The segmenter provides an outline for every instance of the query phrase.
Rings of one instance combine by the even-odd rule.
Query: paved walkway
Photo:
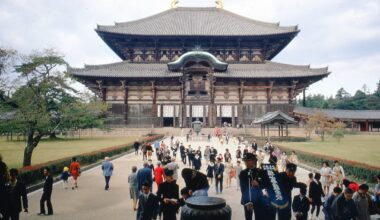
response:
[[[41,196],[41,191],[34,192],[29,195],[29,214],[23,213],[20,219],[68,219],[83,220],[81,219],[102,220],[108,219],[117,220],[131,220],[135,219],[136,212],[132,211],[132,202],[130,199],[127,178],[131,171],[132,166],[142,167],[142,156],[130,154],[112,161],[114,165],[114,174],[111,179],[109,191],[104,191],[104,179],[100,167],[96,167],[83,173],[79,180],[79,188],[74,190],[62,188],[62,183],[55,184],[52,197],[54,216],[36,216],[39,211],[39,200]],[[215,187],[211,186],[209,193],[210,196],[216,196],[224,198],[232,208],[232,219],[244,219],[244,215],[242,207],[240,204],[240,191],[236,191],[236,180],[232,180],[232,186],[224,190],[222,195],[215,195]],[[214,146],[219,152],[224,154],[225,148],[229,148],[234,159],[236,146],[232,143],[222,146],[214,137],[211,143],[203,141],[195,141],[187,143],[183,137],[177,138],[186,145],[191,144],[194,149],[201,145],[202,151],[206,145]],[[308,171],[300,168],[297,172],[298,181],[306,181],[307,177]],[[184,186],[184,182],[181,177],[178,182],[180,189]],[[206,167],[204,160],[203,162],[202,171],[205,171]],[[165,138],[164,143],[169,144],[170,140]],[[179,162],[181,169],[185,167],[181,162]],[[155,155],[152,161],[156,162]],[[294,194],[298,191],[294,189]],[[177,158],[179,161],[179,154]]]

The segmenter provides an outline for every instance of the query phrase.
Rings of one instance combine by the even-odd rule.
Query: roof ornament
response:
[[[171,9],[174,9],[178,7],[179,0],[171,0]]]
[[[216,5],[216,8],[223,9],[223,0],[217,0],[215,1]]]

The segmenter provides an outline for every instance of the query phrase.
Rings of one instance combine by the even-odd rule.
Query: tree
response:
[[[346,98],[350,97],[350,95],[344,88],[340,88],[337,92],[335,96],[336,99],[338,100],[342,100]]]
[[[7,120],[2,120],[3,128],[12,123],[18,125],[18,130],[26,134],[26,145],[24,151],[23,167],[31,165],[31,160],[33,151],[38,145],[41,139],[45,136],[53,134],[57,131],[70,128],[75,125],[71,122],[74,117],[73,112],[78,111],[83,113],[79,116],[88,120],[91,114],[91,119],[98,117],[101,110],[97,111],[89,111],[84,105],[80,104],[81,100],[70,94],[76,93],[75,89],[70,86],[67,75],[65,73],[66,63],[62,56],[51,50],[47,50],[42,52],[38,52],[24,58],[21,64],[15,68],[25,83],[17,89],[1,108],[2,112],[9,112],[14,115]],[[91,124],[97,126],[100,124]]]
[[[332,137],[336,139],[338,142],[339,144],[341,139],[342,138],[344,137],[344,130],[342,129],[337,128],[335,129],[334,129],[332,133]]]
[[[309,117],[307,122],[309,127],[314,128],[318,136],[320,136],[322,142],[325,138],[325,134],[329,132],[333,128],[333,124],[332,119],[330,119],[327,115],[322,112],[317,112],[316,114],[309,116]]]
[[[374,91],[373,95],[374,95],[378,97],[380,97],[380,79],[377,84],[376,90]]]

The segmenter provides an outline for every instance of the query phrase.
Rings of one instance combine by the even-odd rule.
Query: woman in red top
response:
[[[73,185],[72,189],[74,190],[74,186],[76,188],[78,187],[77,180],[80,175],[80,165],[78,161],[77,163],[77,160],[74,156],[72,159],[72,163],[70,165],[70,173],[73,179]]]
[[[163,166],[162,168],[160,161],[159,163],[158,161],[157,166],[154,170],[154,181],[156,182],[157,188],[157,190],[159,186],[164,180],[164,171]]]

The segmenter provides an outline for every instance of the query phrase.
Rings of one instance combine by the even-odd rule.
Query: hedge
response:
[[[344,169],[346,176],[351,176],[360,182],[377,183],[376,176],[380,174],[380,167],[368,165],[363,163],[358,162],[334,157],[320,154],[307,152],[293,149],[279,145],[278,146],[282,149],[288,152],[288,153],[292,151],[296,151],[299,161],[308,165],[319,168],[324,161],[328,161],[330,165],[335,161],[339,161],[340,165],[342,165]]]
[[[22,167],[24,168],[19,169],[19,176],[28,186],[36,183],[42,180],[42,170],[47,167],[50,169],[50,173],[54,176],[61,174],[62,171],[65,166],[69,166],[73,157],[76,157],[78,161],[81,165],[83,168],[83,166],[95,163],[100,160],[101,160],[106,156],[110,157],[116,155],[126,152],[132,149],[134,143],[127,143],[129,144],[124,144],[110,147],[95,151],[81,154],[56,160],[30,166]],[[143,143],[147,143],[164,137],[164,135],[155,135],[153,136],[147,136],[143,139]]]

